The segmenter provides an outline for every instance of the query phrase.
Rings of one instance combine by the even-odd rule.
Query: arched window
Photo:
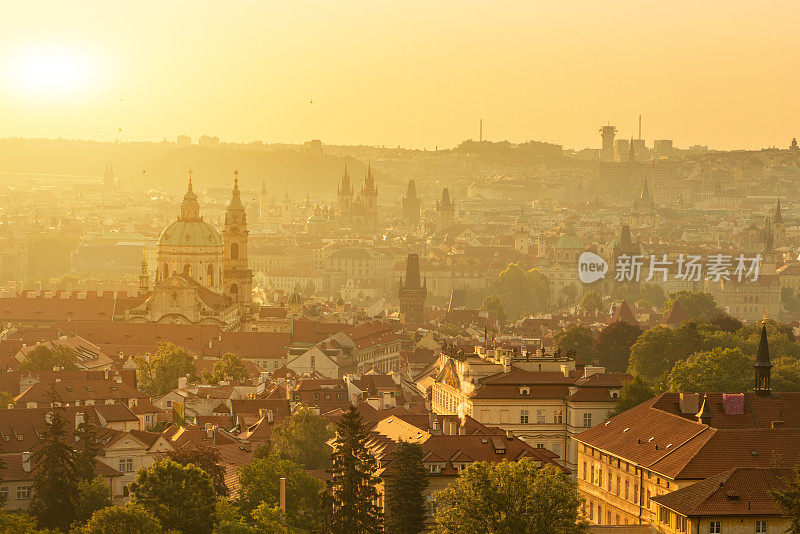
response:
[[[213,286],[214,284],[214,266],[210,263],[207,268],[207,278],[206,282],[209,287]]]
[[[162,278],[163,279],[169,278],[170,274],[168,263],[165,262],[163,265]]]
[[[233,244],[232,242],[230,249],[231,259],[239,259],[239,247],[238,243],[234,242]]]
[[[231,284],[230,289],[230,293],[233,295],[237,295],[238,293],[238,285],[236,284]]]

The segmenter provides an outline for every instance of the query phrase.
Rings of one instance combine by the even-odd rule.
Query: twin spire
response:
[[[193,190],[193,169],[188,169],[188,186],[181,207],[181,215],[179,220],[186,221],[197,221],[202,220],[199,214],[199,203],[196,195]],[[238,209],[245,210],[241,201],[240,192],[238,185],[238,170],[234,170],[234,184],[231,201],[229,202],[228,209]]]

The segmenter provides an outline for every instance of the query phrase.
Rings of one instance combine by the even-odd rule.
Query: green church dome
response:
[[[165,229],[160,236],[158,246],[199,247],[222,247],[223,243],[219,232],[209,224],[201,220],[178,220]]]
[[[570,233],[566,233],[561,236],[558,241],[556,245],[556,250],[581,250],[585,247],[580,237]]]

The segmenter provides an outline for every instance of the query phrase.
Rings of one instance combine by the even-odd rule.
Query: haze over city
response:
[[[0,137],[13,136],[134,141],[207,134],[229,141],[299,142],[318,138],[329,144],[402,146],[412,148],[450,147],[478,135],[478,120],[485,119],[485,139],[519,141],[535,139],[578,149],[595,145],[594,126],[611,121],[629,136],[643,113],[645,137],[675,139],[680,145],[705,144],[718,149],[751,148],[779,145],[793,135],[800,109],[796,93],[798,74],[792,66],[797,52],[793,3],[707,2],[454,2],[234,2],[187,1],[126,3],[42,1],[6,4],[1,36]]]
[[[0,534],[800,534],[800,116],[796,3],[729,2],[345,1],[47,1],[3,5],[0,39]]]

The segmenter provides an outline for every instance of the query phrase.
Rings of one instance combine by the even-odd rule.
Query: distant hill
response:
[[[126,189],[146,189],[155,188],[182,191],[185,187],[188,169],[193,169],[195,186],[200,190],[231,185],[234,169],[239,171],[240,183],[244,189],[260,188],[262,181],[279,197],[287,190],[295,196],[311,192],[312,197],[335,197],[337,186],[346,163],[355,187],[363,178],[367,165],[349,156],[313,155],[305,153],[301,147],[287,148],[254,147],[242,145],[211,148],[194,145],[181,147],[171,143],[105,143],[89,141],[16,139],[0,139],[0,183],[7,183],[26,175],[54,175],[54,181],[60,175],[101,179],[106,163],[111,163],[118,183]],[[396,184],[400,182],[387,175],[375,172],[376,182]]]

